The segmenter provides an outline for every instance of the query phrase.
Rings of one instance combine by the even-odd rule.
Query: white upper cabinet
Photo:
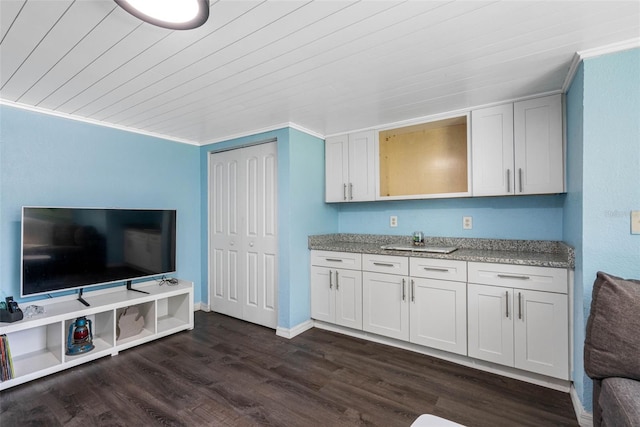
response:
[[[473,196],[479,196],[514,194],[514,168],[513,119],[513,104],[509,104],[472,111],[472,156]]]
[[[559,193],[564,191],[564,169],[562,117],[562,108],[561,95],[555,95],[547,97],[540,98],[514,103],[514,144],[515,150],[516,194],[530,194]]]
[[[562,124],[562,106],[560,94],[472,111],[472,144],[473,196],[480,196],[560,193],[564,191],[564,166]]]
[[[562,97],[558,94],[474,110],[465,114],[440,115],[438,119],[396,128],[384,128],[330,137],[325,140],[326,181],[325,202],[344,202],[438,198],[544,194],[564,193],[564,161]]]
[[[325,190],[326,202],[371,201],[375,199],[375,177],[374,170],[375,132],[367,131],[327,138],[325,142]]]
[[[346,186],[348,182],[348,135],[342,135],[325,139],[325,194],[326,202],[340,202],[347,201],[347,194]]]

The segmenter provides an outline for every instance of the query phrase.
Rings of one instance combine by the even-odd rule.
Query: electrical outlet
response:
[[[463,219],[463,229],[468,230],[472,229],[472,217],[470,216],[464,216]]]
[[[631,234],[640,234],[640,210],[635,210],[637,211],[631,211]]]
[[[398,225],[398,217],[394,215],[392,216],[390,216],[389,222],[389,226],[392,227],[397,227]]]

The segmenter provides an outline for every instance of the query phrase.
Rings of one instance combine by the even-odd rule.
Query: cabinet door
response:
[[[564,191],[564,170],[561,94],[514,103],[514,134],[515,152],[516,194],[530,194],[559,193]]]
[[[472,145],[472,192],[474,196],[482,196],[514,194],[514,157],[513,134],[513,103],[472,111],[471,131]]]
[[[568,321],[568,299],[567,295],[527,290],[516,290],[514,295],[515,350],[515,367],[565,380],[569,380]]]
[[[375,133],[372,131],[349,134],[349,147],[348,151],[349,177],[347,192],[349,201],[371,201],[375,199],[375,174],[374,170],[375,162],[374,154],[375,144]]]
[[[429,279],[423,279],[411,278],[410,330],[410,342],[450,352],[466,355],[467,351],[466,293],[466,283]]]
[[[335,322],[333,282],[335,271],[327,268],[312,266],[311,271],[310,283],[311,289],[311,317],[314,319],[329,322]]]
[[[514,366],[513,317],[513,290],[509,288],[471,284],[468,285],[468,356],[508,366]]]
[[[343,202],[348,200],[348,179],[349,175],[348,154],[348,135],[342,135],[325,139],[325,196],[326,202]]]
[[[396,339],[408,341],[409,337],[408,277],[404,276],[367,272],[363,272],[363,330]]]
[[[362,271],[336,269],[334,273],[335,309],[335,323],[344,326],[356,329],[362,329]]]

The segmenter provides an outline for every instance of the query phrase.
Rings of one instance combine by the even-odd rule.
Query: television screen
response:
[[[175,272],[176,256],[176,210],[34,207],[24,207],[22,218],[22,251],[21,296],[25,297],[161,275]]]

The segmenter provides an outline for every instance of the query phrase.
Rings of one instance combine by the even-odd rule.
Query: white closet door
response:
[[[228,315],[272,328],[276,327],[277,319],[277,145],[273,142],[211,155],[210,168],[210,248],[210,288],[213,310]]]
[[[261,325],[275,328],[277,323],[276,309],[277,291],[277,192],[276,143],[268,143],[245,149],[243,155],[244,167],[243,172],[244,194],[240,197],[243,201],[245,218],[242,222],[242,253],[245,259],[244,266],[245,271],[243,284],[243,319]]]
[[[238,199],[239,162],[236,153],[232,151],[211,154],[210,164],[210,290],[212,309],[217,312],[238,318],[242,317],[241,297],[239,284],[241,268],[240,240],[241,238]]]

